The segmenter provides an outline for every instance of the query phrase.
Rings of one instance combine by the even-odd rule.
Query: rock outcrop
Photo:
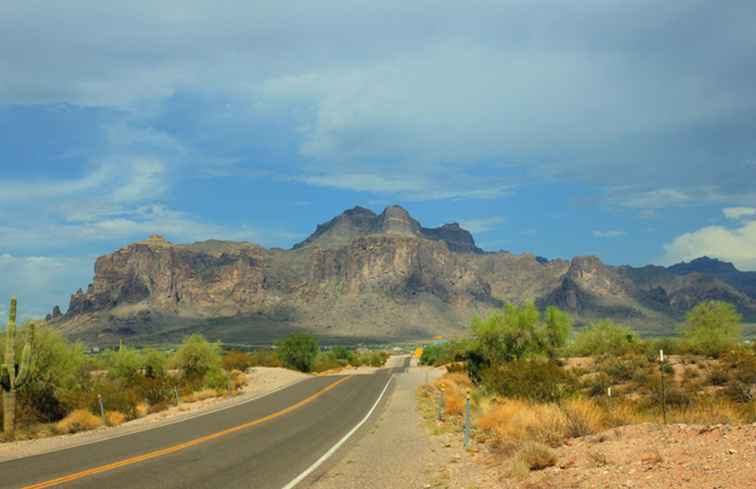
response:
[[[580,321],[609,316],[626,320],[639,327],[673,325],[691,305],[711,297],[733,301],[746,316],[756,316],[755,296],[716,276],[655,267],[609,267],[595,257],[549,260],[529,254],[485,253],[477,247],[471,234],[454,223],[435,228],[425,228],[402,208],[393,205],[379,214],[357,206],[318,226],[313,234],[290,250],[268,249],[249,243],[211,240],[190,244],[174,244],[157,235],[96,259],[94,279],[85,292],[80,289],[72,295],[66,314],[54,311],[48,319],[66,334],[93,342],[114,342],[118,337],[132,336],[139,341],[168,341],[195,329],[228,342],[251,343],[282,335],[294,328],[304,328],[329,337],[411,338],[463,333],[471,315],[511,302],[536,301],[541,305],[554,304],[571,311]]]

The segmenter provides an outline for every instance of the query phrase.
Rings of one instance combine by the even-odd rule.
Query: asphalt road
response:
[[[308,468],[359,423],[371,409],[392,374],[401,369],[383,369],[372,375],[314,377],[260,399],[218,412],[123,437],[59,451],[0,463],[0,488],[50,487],[111,489],[130,488],[146,489],[201,488],[215,489],[230,488],[280,489]],[[73,480],[44,484],[71,474],[80,474]],[[307,479],[297,487],[308,487]],[[319,475],[316,470],[311,477]]]

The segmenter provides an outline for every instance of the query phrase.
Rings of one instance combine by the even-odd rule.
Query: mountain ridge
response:
[[[477,247],[471,234],[456,223],[426,229],[400,206],[390,206],[380,214],[361,207],[351,208],[317,227],[309,237],[288,250],[266,248],[252,243],[209,240],[188,244],[172,244],[157,234],[96,259],[94,280],[87,289],[74,292],[65,315],[59,310],[48,316],[49,321],[67,335],[94,343],[111,343],[125,335],[137,341],[160,341],[175,335],[198,331],[226,341],[248,342],[261,337],[272,337],[293,330],[305,330],[328,337],[412,338],[462,334],[471,317],[511,302],[535,301],[539,306],[556,305],[574,314],[580,323],[607,316],[624,321],[649,334],[673,327],[690,307],[703,300],[715,298],[733,302],[748,319],[756,317],[755,276],[707,259],[680,266],[615,267],[604,264],[597,256],[547,260],[529,253],[485,252]]]

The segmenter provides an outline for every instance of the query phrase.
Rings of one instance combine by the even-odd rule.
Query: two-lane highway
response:
[[[42,489],[50,487],[114,489],[125,488],[149,489],[154,488],[235,488],[282,489],[315,464],[359,424],[376,404],[396,369],[383,369],[372,375],[314,377],[255,401],[180,422],[121,437],[50,453],[0,463],[0,488]]]

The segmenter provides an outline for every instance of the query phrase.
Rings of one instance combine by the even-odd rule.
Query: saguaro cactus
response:
[[[23,349],[21,357],[21,362],[17,364],[15,360],[15,339],[17,302],[14,296],[11,301],[8,321],[6,329],[6,336],[4,360],[0,367],[0,386],[3,392],[3,425],[5,438],[9,440],[15,437],[15,418],[16,388],[27,382],[31,373],[31,351],[32,347],[28,339]]]

